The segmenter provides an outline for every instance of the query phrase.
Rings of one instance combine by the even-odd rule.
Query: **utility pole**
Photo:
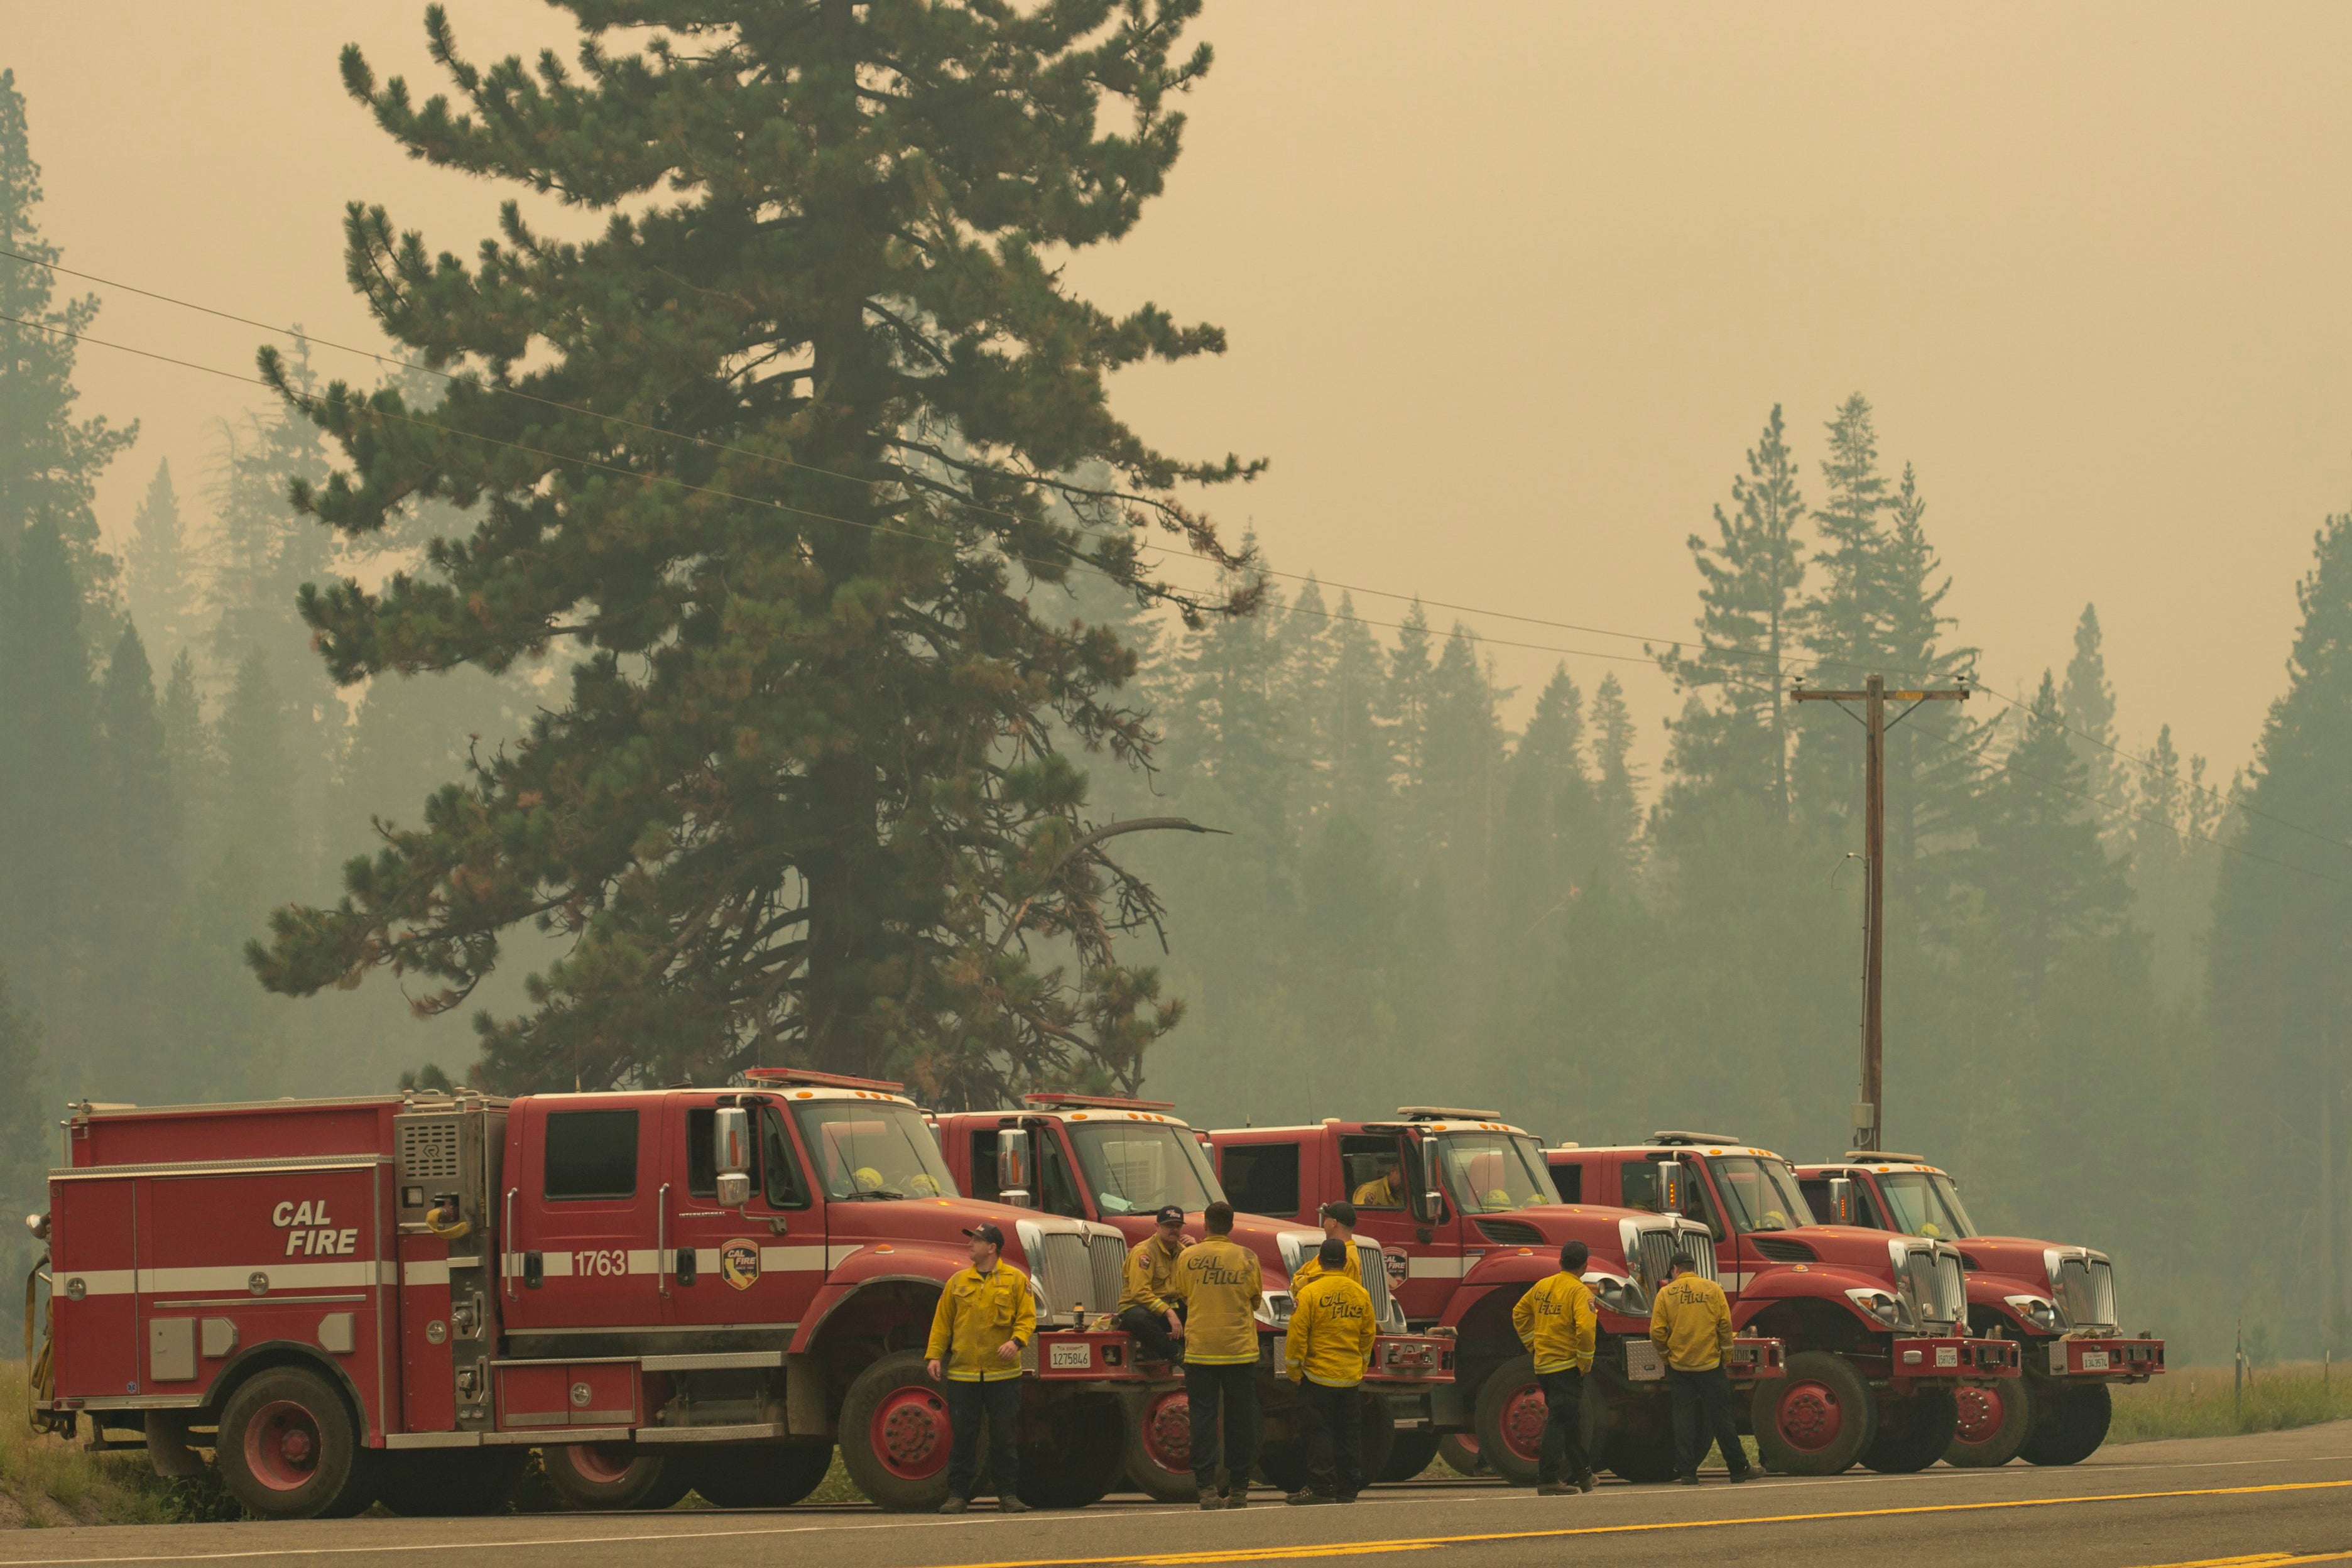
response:
[[[1865,741],[1864,790],[1865,940],[1860,1090],[1854,1111],[1852,1148],[1874,1151],[1883,1147],[1883,923],[1885,899],[1885,735],[1892,725],[1885,717],[1888,700],[1910,703],[1893,721],[1898,723],[1920,704],[1931,700],[1966,700],[1970,693],[1967,687],[1888,691],[1883,675],[1870,674],[1860,690],[1808,689],[1800,681],[1790,694],[1794,701],[1862,702]]]

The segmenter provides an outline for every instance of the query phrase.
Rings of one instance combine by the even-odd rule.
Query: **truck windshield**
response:
[[[1496,1132],[1452,1132],[1439,1137],[1439,1162],[1446,1187],[1459,1205],[1467,1213],[1493,1213],[1559,1203],[1558,1193],[1536,1140]]]
[[[1086,1184],[1102,1214],[1108,1215],[1153,1211],[1171,1204],[1192,1213],[1224,1197],[1223,1192],[1190,1131],[1162,1123],[1124,1122],[1066,1123]]]
[[[838,1200],[925,1198],[953,1194],[957,1190],[934,1138],[919,1112],[910,1106],[868,1100],[839,1100],[795,1102],[791,1108],[828,1198]]]
[[[1815,1223],[1791,1169],[1780,1162],[1747,1156],[1717,1156],[1708,1161],[1731,1223],[1740,1232],[1774,1231]]]
[[[1962,1205],[1955,1184],[1947,1176],[1921,1172],[1880,1173],[1876,1178],[1894,1227],[1911,1235],[1931,1238],[1957,1239],[1973,1237],[1979,1234]]]

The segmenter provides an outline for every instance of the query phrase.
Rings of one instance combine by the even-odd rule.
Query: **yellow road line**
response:
[[[946,1568],[1100,1568],[1119,1563],[1142,1565],[1253,1562],[1307,1556],[1332,1557],[1433,1549],[1444,1546],[1761,1525],[2207,1497],[2246,1496],[2352,1488],[2352,1479],[2325,1481],[1910,1506],[1722,1519],[1672,1521],[1353,1542],[1326,1541],[1308,1546],[1238,1547],[1229,1551],[1184,1553],[1134,1552],[1106,1556],[1013,1559],[950,1565]],[[2224,1559],[2218,1562],[2278,1563],[2352,1559],[2350,1552],[2315,1558]]]
[[[2147,1565],[2147,1568],[2284,1568],[2288,1565],[2343,1562],[2352,1558],[2352,1552],[2335,1552],[2305,1555],[2294,1555],[2280,1551],[2242,1555],[2200,1560],[2157,1565]]]

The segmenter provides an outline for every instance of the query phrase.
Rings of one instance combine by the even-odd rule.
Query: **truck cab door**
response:
[[[1420,1141],[1400,1128],[1339,1134],[1339,1189],[1358,1208],[1359,1232],[1379,1241],[1385,1256],[1392,1295],[1410,1321],[1433,1321],[1442,1317],[1465,1268],[1459,1214],[1442,1194],[1433,1212],[1422,1196],[1435,1182]]]
[[[513,1331],[646,1327],[664,1321],[656,1258],[662,1133],[656,1098],[599,1105],[595,1097],[530,1098],[517,1101],[509,1118],[507,1155],[499,1203],[502,1317]]]
[[[664,1301],[668,1323],[685,1327],[778,1329],[799,1321],[824,1280],[827,1258],[824,1222],[779,1108],[761,1095],[714,1094],[670,1100],[664,1112],[669,1142],[664,1180],[669,1203]],[[736,1208],[719,1206],[714,1145],[715,1109],[721,1099],[743,1106],[750,1117],[753,1157],[750,1199]]]

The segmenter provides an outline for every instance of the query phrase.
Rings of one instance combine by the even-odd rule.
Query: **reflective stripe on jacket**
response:
[[[1286,1329],[1286,1366],[1294,1382],[1305,1378],[1324,1386],[1351,1387],[1360,1384],[1374,1346],[1376,1331],[1370,1295],[1360,1284],[1333,1270],[1294,1290],[1295,1308]]]

